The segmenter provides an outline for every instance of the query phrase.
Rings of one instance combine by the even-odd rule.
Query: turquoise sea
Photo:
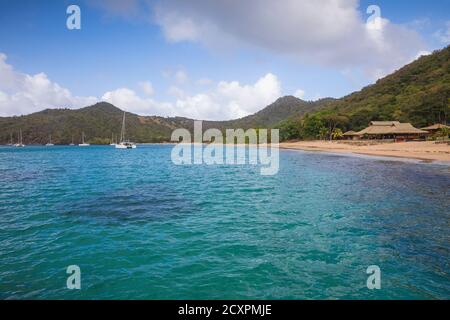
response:
[[[171,145],[151,145],[132,150],[118,150],[108,146],[83,148],[75,147],[54,147],[0,148],[0,299],[363,299],[450,299],[450,169],[444,165],[295,151],[280,151],[280,172],[274,176],[261,176],[258,167],[245,165],[196,166],[174,166],[170,160]],[[66,267],[77,264],[81,269],[81,290],[66,289]],[[368,290],[366,267],[377,264],[381,270],[381,290]]]

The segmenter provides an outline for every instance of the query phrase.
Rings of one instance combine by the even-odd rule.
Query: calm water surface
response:
[[[0,148],[0,298],[5,299],[120,299],[260,299],[386,299],[450,299],[450,194],[450,172],[447,166],[290,151],[280,151],[280,173],[275,176],[261,176],[256,166],[174,166],[170,159],[171,146],[141,146],[135,150],[116,150],[111,147],[30,147],[22,149]],[[366,267],[377,264],[382,270],[382,290],[371,291],[366,288]],[[73,264],[81,266],[82,290],[66,290],[66,267]]]

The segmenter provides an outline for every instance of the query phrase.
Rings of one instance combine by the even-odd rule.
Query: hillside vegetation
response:
[[[9,142],[11,132],[15,142],[20,128],[23,133],[24,144],[44,144],[48,142],[50,134],[52,135],[52,142],[56,144],[66,144],[71,143],[73,137],[74,143],[80,143],[82,132],[84,132],[88,142],[95,143],[109,143],[112,135],[119,136],[120,134],[123,111],[108,103],[103,102],[92,106],[76,110],[63,109],[47,110],[24,116],[14,117],[0,118],[0,138],[2,143]],[[178,124],[160,117],[142,117],[132,114],[127,114],[127,137],[142,142],[158,142],[166,140],[173,128],[177,128]]]
[[[87,142],[95,144],[109,144],[112,136],[120,136],[123,111],[109,103],[102,102],[79,110],[61,109],[46,110],[25,116],[0,118],[0,144],[9,143],[10,135],[13,134],[13,142],[17,141],[18,133],[21,128],[25,144],[44,144],[48,142],[52,134],[52,142],[56,144],[68,144],[72,142],[72,135],[74,143],[80,143],[83,131]],[[271,105],[253,115],[230,121],[204,121],[203,125],[204,129],[211,128],[217,128],[221,130],[228,128],[258,128],[273,127],[282,120],[291,117],[299,116],[311,111],[318,110],[323,104],[316,102],[306,102],[296,98],[288,96],[279,99]],[[181,117],[173,117],[141,116],[127,112],[126,121],[126,137],[135,142],[146,143],[170,141],[171,132],[177,128],[185,128],[192,131],[195,120]]]
[[[359,91],[337,100],[329,101],[327,105],[318,112],[306,114],[302,117],[291,117],[281,122],[278,126],[281,130],[281,134],[284,139],[313,139],[328,136],[338,127],[342,131],[351,130],[358,131],[367,126],[370,121],[379,120],[396,120],[402,122],[409,122],[418,128],[437,123],[447,123],[450,115],[450,46],[428,56],[424,56],[394,73]]]
[[[255,114],[239,119],[228,121],[204,121],[203,128],[216,128],[223,130],[230,128],[279,128],[281,140],[298,139],[313,139],[329,137],[334,134],[348,130],[361,130],[372,120],[395,120],[403,122],[410,122],[418,128],[435,123],[447,123],[450,112],[450,46],[428,56],[424,56],[372,85],[340,99],[324,99],[313,102],[307,102],[291,96],[283,97]],[[76,110],[66,109],[49,109],[29,115],[16,117],[0,117],[0,144],[8,144],[12,133],[13,141],[17,141],[18,131],[22,129],[24,144],[46,144],[52,134],[52,142],[56,144],[67,144],[72,142],[79,143],[83,131],[89,143],[109,143],[112,135],[119,136],[123,111],[108,103],[102,102],[91,106]],[[194,120],[180,117],[139,116],[135,114],[127,113],[127,138],[136,142],[158,142],[169,141],[172,131],[177,128],[185,128],[192,131]]]

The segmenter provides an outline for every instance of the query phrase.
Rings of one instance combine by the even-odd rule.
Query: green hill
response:
[[[370,121],[379,120],[395,120],[403,122],[409,122],[418,128],[437,123],[448,123],[450,113],[450,46],[427,56],[424,56],[390,75],[359,91],[337,100],[332,101],[318,112],[308,114],[301,118],[289,118],[278,125],[282,132],[282,137],[286,139],[312,139],[327,133],[331,128],[338,127],[343,131],[350,130],[358,131],[367,126]]]
[[[0,118],[0,141],[3,143],[9,142],[11,132],[16,140],[18,130],[22,128],[24,144],[43,144],[48,142],[50,133],[54,144],[67,144],[71,142],[73,137],[75,143],[80,143],[82,132],[85,132],[86,140],[92,143],[109,143],[112,134],[119,136],[120,133],[123,111],[108,103],[102,102],[89,107],[76,110],[64,109],[46,110],[25,116]],[[182,122],[172,122],[171,120],[160,117],[141,117],[137,115],[128,113],[126,122],[127,128],[127,137],[136,141],[143,142],[158,142],[167,140],[174,127],[175,129]]]
[[[0,143],[5,144],[9,142],[11,132],[13,136],[13,140],[16,141],[19,129],[23,130],[24,144],[44,144],[48,142],[50,134],[52,135],[52,142],[56,144],[69,144],[74,137],[74,143],[80,143],[82,132],[84,132],[88,142],[93,143],[105,144],[110,143],[112,134],[118,136],[120,133],[123,111],[108,103],[102,102],[91,106],[76,110],[66,109],[50,109],[24,116],[0,118]],[[222,130],[230,128],[271,127],[288,117],[298,116],[310,111],[317,110],[321,105],[320,103],[306,102],[294,97],[283,97],[264,109],[253,115],[240,119],[229,121],[204,121],[204,128],[217,128]],[[141,116],[127,112],[126,122],[127,138],[136,142],[158,142],[169,141],[172,131],[177,128],[185,128],[192,131],[194,120],[180,117],[169,118],[153,116]]]
[[[252,128],[270,128],[275,126],[282,121],[288,118],[295,117],[299,117],[309,112],[317,111],[326,106],[326,104],[335,100],[329,98],[320,100],[313,102],[307,102],[292,96],[286,96],[278,99],[270,105],[256,113],[240,119],[225,121],[205,121],[204,126],[207,127],[213,127],[221,129],[228,128],[241,128],[245,129]]]
[[[227,128],[280,128],[282,139],[312,139],[329,134],[335,128],[339,128],[343,131],[350,130],[361,130],[372,120],[397,120],[403,122],[411,122],[416,128],[435,123],[446,123],[450,114],[450,46],[428,56],[424,56],[372,85],[340,99],[324,99],[313,102],[307,102],[291,96],[283,97],[255,114],[239,119],[228,121],[204,121],[203,128],[217,128],[223,130]],[[54,144],[69,144],[74,136],[74,143],[80,143],[82,131],[90,143],[109,143],[112,133],[119,136],[123,111],[108,103],[102,102],[91,106],[76,110],[66,109],[49,109],[28,115],[16,117],[0,117],[0,144],[8,143],[12,133],[16,142],[19,129],[23,130],[24,144],[47,144],[50,133]],[[180,117],[141,116],[127,113],[127,138],[136,142],[158,142],[169,141],[171,133],[175,128],[185,128],[192,130],[194,120]]]

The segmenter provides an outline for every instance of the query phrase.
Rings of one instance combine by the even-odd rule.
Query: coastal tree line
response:
[[[299,139],[337,139],[347,130],[359,131],[366,127],[370,121],[393,121],[408,122],[419,128],[437,123],[448,124],[450,112],[450,46],[428,56],[424,56],[390,75],[363,89],[340,99],[324,99],[313,102],[307,102],[290,96],[281,98],[271,105],[253,115],[230,121],[205,121],[204,128],[216,128],[224,132],[228,128],[276,128],[280,129],[280,137],[281,141]],[[99,103],[93,106],[76,110],[62,109],[46,110],[26,116],[0,117],[0,144],[9,143],[11,134],[16,142],[19,130],[23,132],[24,144],[46,144],[52,134],[52,142],[56,144],[67,144],[80,142],[82,131],[86,136],[86,142],[93,144],[110,144],[112,134],[119,135],[123,111],[108,103]],[[192,130],[194,120],[180,117],[167,118],[154,116],[148,117],[129,114],[126,119],[127,137],[135,142],[161,142],[170,141],[172,131],[177,128]]]
[[[429,56],[425,56],[396,72],[380,80],[376,83],[346,97],[330,102],[328,106],[316,112],[310,113],[300,117],[292,117],[280,122],[277,126],[280,130],[280,136],[281,140],[329,138],[347,130],[359,131],[368,126],[370,121],[393,121],[408,122],[419,128],[437,123],[448,124],[450,113],[450,46]]]

